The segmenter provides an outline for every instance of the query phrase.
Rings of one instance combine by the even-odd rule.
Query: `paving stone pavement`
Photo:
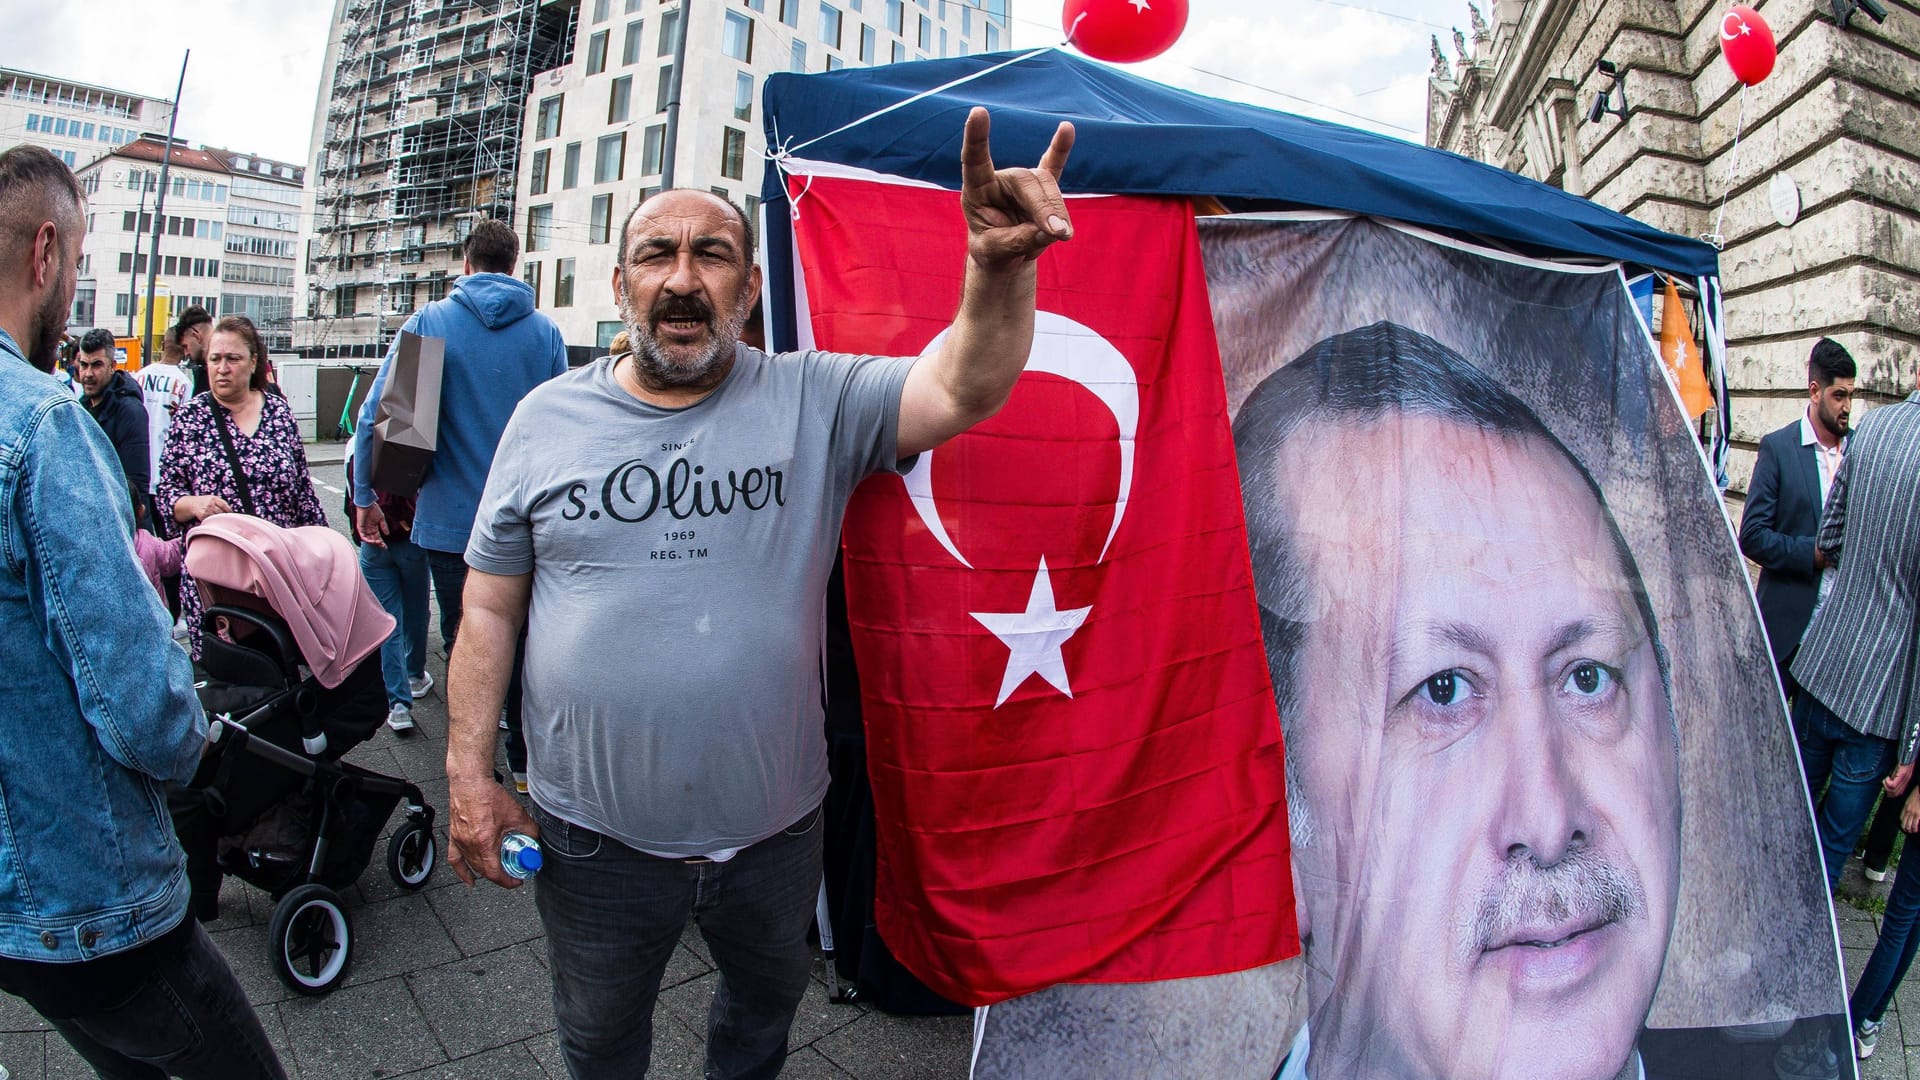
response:
[[[1920,1080],[1920,973],[1904,980],[1887,1015],[1872,1058],[1859,1063],[1859,1080]],[[1857,855],[1843,873],[1835,906],[1847,986],[1851,989],[1870,956],[1880,928],[1881,916],[1869,908],[1883,907],[1891,882],[1875,883],[1865,879]],[[1903,1023],[1903,1018],[1912,1018],[1913,1024]]]
[[[554,1032],[544,939],[529,887],[506,891],[487,883],[466,889],[445,866],[445,663],[434,615],[427,666],[437,685],[414,710],[419,732],[405,740],[384,729],[346,759],[418,783],[435,810],[441,860],[420,893],[402,891],[386,874],[384,837],[367,871],[343,895],[354,932],[351,968],[341,988],[321,999],[296,996],[277,979],[267,961],[267,927],[273,906],[266,894],[229,878],[222,889],[220,919],[207,925],[245,989],[294,1080],[542,1080],[566,1077]],[[833,1004],[826,970],[816,953],[814,977],[793,1028],[785,1076],[805,1080],[867,1080],[966,1077],[971,1035],[969,1018],[897,1018],[859,1004]],[[667,970],[656,1014],[653,1077],[700,1077],[707,1005],[716,975],[698,932],[690,927]],[[16,1080],[59,1080],[92,1076],[84,1062],[23,1001],[0,993],[0,1061]],[[345,533],[339,510],[343,480],[336,449],[310,447],[313,472],[333,526]]]

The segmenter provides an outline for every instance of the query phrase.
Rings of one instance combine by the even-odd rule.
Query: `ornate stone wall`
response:
[[[1799,415],[1805,395],[1805,359],[1814,341],[1823,334],[1841,340],[1859,361],[1865,407],[1913,390],[1920,339],[1920,0],[1884,0],[1891,16],[1878,26],[1861,13],[1845,31],[1834,23],[1828,0],[1762,0],[1754,4],[1774,30],[1781,54],[1771,77],[1744,93],[1720,57],[1719,33],[1726,0],[1496,0],[1486,20],[1469,8],[1473,35],[1457,34],[1451,60],[1435,41],[1427,141],[1565,188],[1670,232],[1722,236],[1734,450],[1729,468],[1736,493],[1744,491],[1759,437]],[[1607,81],[1594,67],[1602,57],[1625,68],[1629,116],[1587,123],[1586,112]],[[1798,194],[1798,217],[1782,225],[1769,196],[1786,177]]]

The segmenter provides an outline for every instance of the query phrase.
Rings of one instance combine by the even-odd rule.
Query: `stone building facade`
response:
[[[1754,4],[1777,36],[1779,59],[1770,77],[1744,92],[1722,59],[1719,41],[1727,0],[1494,0],[1486,13],[1469,6],[1469,32],[1455,31],[1451,58],[1435,40],[1426,141],[1566,189],[1670,232],[1721,238],[1733,447],[1728,466],[1734,497],[1744,492],[1759,438],[1800,414],[1806,398],[1805,357],[1820,335],[1845,343],[1860,365],[1861,408],[1903,396],[1914,388],[1920,339],[1920,65],[1920,3],[1884,0],[1891,16],[1878,26],[1862,12],[1842,29],[1828,0],[1758,0]],[[1596,67],[1604,59],[1623,69],[1627,115],[1587,119],[1594,100],[1612,81]]]

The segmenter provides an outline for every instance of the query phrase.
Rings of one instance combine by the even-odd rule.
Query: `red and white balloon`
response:
[[[1759,13],[1747,5],[1735,5],[1723,15],[1720,32],[1723,55],[1736,79],[1748,86],[1756,85],[1765,79],[1773,70],[1777,56],[1777,45],[1771,28]]]
[[[1065,0],[1062,11],[1063,29],[1070,43],[1088,56],[1113,62],[1129,63],[1147,60],[1164,52],[1178,40],[1188,21],[1188,0]]]

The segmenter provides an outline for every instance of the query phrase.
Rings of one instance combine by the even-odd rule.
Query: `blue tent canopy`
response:
[[[775,74],[767,80],[763,109],[768,146],[802,159],[856,166],[958,189],[960,140],[965,114],[975,104],[992,111],[995,161],[1023,166],[1037,162],[1059,120],[1074,121],[1078,139],[1061,186],[1071,192],[1212,195],[1234,210],[1321,208],[1387,218],[1527,254],[1616,259],[1694,278],[1717,275],[1717,252],[1701,241],[1669,234],[1558,189],[1461,156],[1357,129],[1172,88],[1053,48],[1008,65],[1019,53],[986,54],[807,75]],[[786,214],[769,213],[767,251],[776,284],[790,273]],[[768,168],[762,193],[771,210],[784,196],[776,169]],[[789,342],[782,321],[776,314],[774,335]],[[927,93],[970,75],[979,76],[954,88]]]

